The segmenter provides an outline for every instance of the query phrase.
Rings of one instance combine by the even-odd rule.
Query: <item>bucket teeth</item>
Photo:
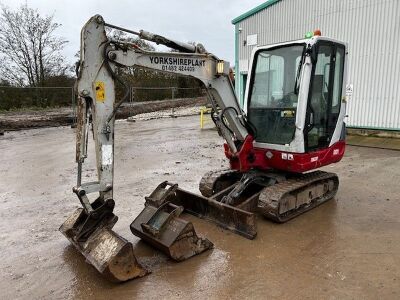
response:
[[[111,230],[117,219],[115,215],[102,221],[84,242],[78,242],[76,234],[84,212],[82,208],[79,208],[61,225],[60,230],[75,247],[86,259],[92,265],[105,277],[109,280],[115,282],[121,282],[144,276],[150,273],[139,264],[133,252],[133,248],[132,244]]]

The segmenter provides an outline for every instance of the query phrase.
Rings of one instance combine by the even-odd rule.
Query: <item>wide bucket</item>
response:
[[[84,242],[77,240],[77,230],[83,221],[84,210],[79,208],[61,225],[60,230],[82,255],[86,258],[87,262],[93,266],[105,277],[109,280],[115,282],[123,282],[132,279],[145,276],[149,272],[139,264],[133,252],[133,248],[132,244],[111,230],[118,218],[114,215],[102,221]]]
[[[212,243],[206,238],[198,236],[192,223],[179,217],[180,212],[174,213],[179,210],[183,211],[183,207],[181,208],[166,202],[163,206],[157,207],[150,205],[146,205],[142,212],[140,213],[130,226],[132,233],[156,248],[162,251],[176,261],[182,261],[199,254],[214,247]]]

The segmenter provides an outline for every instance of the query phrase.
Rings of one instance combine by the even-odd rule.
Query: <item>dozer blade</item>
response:
[[[201,253],[213,247],[213,245],[208,239],[204,238],[198,237],[195,231],[193,224],[178,217],[183,210],[183,207],[178,207],[168,202],[166,202],[158,208],[151,205],[146,205],[144,209],[132,223],[130,226],[132,233],[168,255],[173,259],[177,261],[182,261]]]
[[[169,201],[177,206],[182,206],[185,212],[187,212],[193,215],[207,220],[213,222],[226,229],[250,239],[254,239],[257,233],[256,220],[256,216],[254,213],[232,206],[222,203],[212,198],[209,198],[189,192],[179,188],[177,184],[166,182],[162,182],[149,197],[146,197],[146,204],[158,207],[165,201]],[[162,194],[162,189],[165,189],[169,186],[167,191],[173,188],[173,192],[169,192],[166,194]],[[161,195],[162,200],[158,201],[156,196]]]
[[[256,216],[254,213],[243,210],[239,208],[222,203],[211,198],[209,198],[186,191],[182,189],[178,188],[176,192],[176,197],[171,202],[177,205],[183,206],[187,212],[196,216],[213,222],[226,229],[250,239],[254,239],[257,235]]]
[[[113,214],[109,215],[96,224],[96,228],[82,241],[78,234],[87,219],[87,215],[82,208],[79,208],[61,225],[60,230],[75,247],[86,259],[93,266],[104,276],[109,280],[115,282],[121,282],[144,276],[150,273],[139,264],[133,252],[133,248],[132,244],[111,230],[118,218]]]

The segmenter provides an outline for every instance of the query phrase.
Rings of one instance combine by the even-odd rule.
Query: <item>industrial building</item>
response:
[[[400,0],[342,0],[338,1],[324,0],[270,0],[231,20],[235,27],[235,58],[236,92],[243,106],[250,57],[253,48],[258,45],[265,45],[302,38],[306,33],[319,28],[323,35],[347,42],[349,54],[348,85],[351,96],[348,100],[346,124],[350,127],[357,128],[387,130],[400,130]]]

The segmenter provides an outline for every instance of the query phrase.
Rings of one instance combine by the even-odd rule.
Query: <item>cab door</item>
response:
[[[320,41],[315,45],[316,49],[313,59],[314,61],[308,99],[306,118],[306,124],[304,132],[305,144],[306,152],[327,148],[329,145],[338,121],[341,104],[341,93],[343,77],[345,49],[343,45],[338,44],[326,41]]]

